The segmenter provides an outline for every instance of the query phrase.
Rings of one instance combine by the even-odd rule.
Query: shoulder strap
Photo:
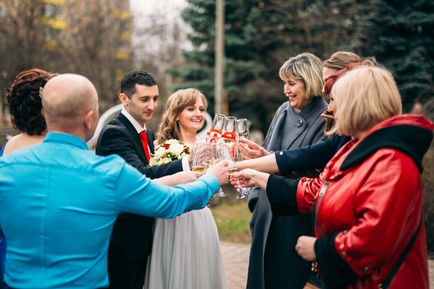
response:
[[[386,278],[379,286],[380,289],[384,289],[388,288],[394,276],[407,256],[415,241],[416,240],[420,230],[422,222],[422,218],[421,216],[419,224],[415,232],[407,244],[403,251],[394,265]]]

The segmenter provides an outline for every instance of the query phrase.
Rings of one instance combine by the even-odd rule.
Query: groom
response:
[[[150,73],[141,71],[133,71],[124,76],[121,82],[119,98],[124,107],[117,117],[106,125],[100,135],[96,148],[96,154],[105,156],[112,154],[117,154],[148,177],[152,179],[175,173],[183,170],[183,164],[181,160],[176,161],[160,166],[149,166],[150,155],[154,153],[154,137],[151,131],[146,128],[146,124],[152,117],[157,106],[159,94],[157,83]],[[154,218],[126,213],[120,215],[116,221],[112,233],[109,247],[108,266],[110,289],[142,289],[145,276],[147,259],[152,246]]]

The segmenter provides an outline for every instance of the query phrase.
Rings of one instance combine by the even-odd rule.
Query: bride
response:
[[[217,228],[209,207],[203,209],[192,211],[173,219],[156,219],[152,251],[144,288],[153,289],[226,289],[227,285],[222,263]],[[157,141],[160,144],[169,139],[177,139],[190,146],[197,141],[197,133],[204,125],[207,102],[205,96],[199,91],[191,88],[178,90],[170,96],[166,104],[166,109],[158,135]]]

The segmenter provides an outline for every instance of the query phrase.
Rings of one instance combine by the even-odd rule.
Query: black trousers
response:
[[[306,215],[293,216],[289,217],[285,216],[273,216],[268,235],[264,256],[264,275],[265,289],[302,289],[306,283],[311,273],[311,263],[306,261],[297,254],[295,247],[298,237],[302,235],[308,235],[312,236],[312,216]]]
[[[108,262],[109,284],[110,282],[109,289],[141,289],[143,288],[146,271],[147,258],[140,259],[136,260],[125,260],[110,258],[110,256]]]

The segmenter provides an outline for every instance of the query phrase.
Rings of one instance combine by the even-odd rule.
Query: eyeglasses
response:
[[[333,86],[338,79],[349,71],[363,64],[363,62],[353,62],[349,64],[344,68],[340,70],[335,74],[328,77],[324,80],[324,90],[325,94],[329,95]]]
[[[333,86],[337,80],[340,76],[340,74],[335,74],[328,77],[324,80],[324,93],[327,95],[329,95]]]

